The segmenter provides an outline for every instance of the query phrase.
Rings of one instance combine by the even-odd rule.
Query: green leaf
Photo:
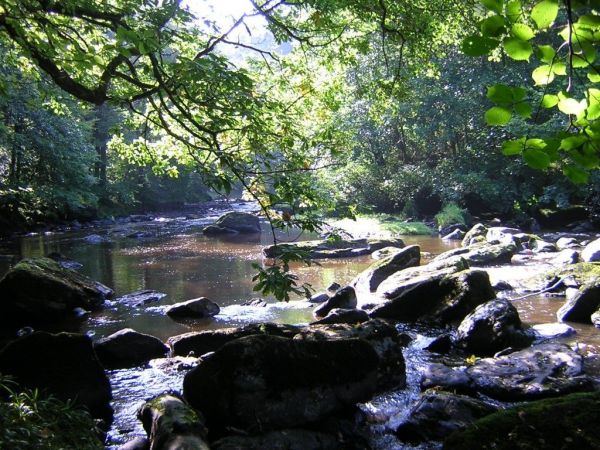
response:
[[[595,31],[600,29],[600,15],[595,15],[589,14],[587,15],[580,16],[576,23],[580,26],[590,29]]]
[[[524,99],[527,94],[527,90],[521,87],[513,87],[512,90],[512,97],[514,102],[518,102]]]
[[[588,105],[586,111],[586,119],[591,120],[596,120],[600,118],[600,89],[590,88],[587,92],[587,101]]]
[[[527,139],[525,142],[525,148],[528,149],[544,149],[548,146],[545,140],[537,138],[533,138],[531,139]]]
[[[524,149],[525,143],[524,138],[518,140],[506,141],[502,144],[502,153],[507,156],[516,155],[521,154]]]
[[[503,1],[501,0],[481,0],[481,3],[488,9],[496,12],[499,14],[503,13],[502,12]]]
[[[544,108],[551,108],[557,105],[559,101],[558,97],[559,96],[550,94],[545,94],[542,99],[541,104]]]
[[[506,3],[506,15],[509,21],[514,23],[514,22],[518,21],[522,13],[522,6],[520,0],[514,0]]]
[[[581,42],[573,44],[574,51],[573,60],[573,68],[580,68],[587,67],[595,61],[596,57],[596,50],[594,46],[589,42],[581,41]]]
[[[572,150],[579,147],[588,140],[585,136],[577,135],[565,138],[561,140],[559,148],[568,151]]]
[[[511,120],[512,116],[512,113],[508,108],[496,106],[489,109],[485,114],[485,120],[488,125],[495,126],[499,126],[507,124]]]
[[[502,34],[504,30],[504,26],[505,22],[503,17],[498,15],[494,15],[483,20],[480,25],[480,29],[483,35],[489,37],[497,37]]]
[[[552,68],[552,72],[556,75],[560,75],[562,76],[566,75],[566,64],[563,62],[556,62],[551,66]]]
[[[559,8],[558,0],[544,0],[534,6],[531,13],[531,18],[539,29],[544,29],[549,27],[553,23],[556,18],[558,14]]]
[[[532,73],[532,77],[536,85],[541,86],[548,85],[554,80],[555,76],[550,65],[543,65],[536,68]]]
[[[513,92],[511,87],[501,84],[495,84],[497,85],[488,86],[487,98],[494,102],[498,104],[512,104],[513,100]]]
[[[588,182],[589,177],[589,173],[582,169],[576,166],[572,165],[568,165],[563,168],[563,174],[569,178],[573,183],[578,184],[584,184]]]
[[[532,112],[533,110],[531,105],[527,102],[520,102],[514,105],[514,107],[515,111],[521,116],[525,118],[531,118],[532,116]]]
[[[513,37],[504,39],[503,44],[504,48],[508,56],[515,60],[522,61],[528,61],[530,57],[533,52],[533,49],[530,43],[521,40]]]
[[[537,47],[538,52],[538,56],[541,61],[547,64],[551,64],[556,54],[556,52],[552,46],[548,45],[541,45]]]
[[[531,167],[535,169],[545,169],[549,166],[550,162],[550,158],[548,154],[542,150],[535,148],[526,148],[523,153],[523,158],[527,164]]]
[[[596,83],[600,82],[600,74],[599,69],[595,68],[596,67],[591,67],[587,73],[587,77],[592,83]]]
[[[558,109],[565,114],[574,115],[579,115],[583,111],[584,111],[586,107],[585,100],[581,102],[575,99],[571,98],[561,98],[558,103]]]
[[[531,28],[525,24],[521,23],[517,23],[512,26],[511,30],[511,34],[516,38],[523,41],[527,41],[533,38],[535,34]]]
[[[486,55],[492,50],[498,46],[500,42],[498,40],[477,35],[472,35],[465,38],[461,44],[461,48],[462,52],[468,56],[473,56],[473,57]]]

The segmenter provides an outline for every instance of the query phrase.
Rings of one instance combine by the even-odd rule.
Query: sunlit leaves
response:
[[[555,77],[555,75],[550,65],[543,65],[536,68],[532,73],[532,77],[536,85],[543,86],[552,83]]]
[[[555,50],[552,46],[548,45],[539,45],[537,48],[537,53],[539,58],[541,62],[548,64],[552,63],[556,55],[556,51]]]
[[[525,24],[521,23],[517,23],[512,26],[511,31],[511,35],[520,40],[524,41],[528,41],[534,37],[534,32],[530,27]]]
[[[573,183],[578,184],[584,184],[588,182],[589,176],[588,172],[574,165],[568,165],[563,168],[563,174],[569,178]]]
[[[531,12],[531,17],[539,29],[543,29],[547,28],[554,22],[557,17],[559,9],[559,5],[558,0],[543,0],[534,6]]]
[[[506,5],[506,16],[510,22],[514,23],[518,21],[521,17],[522,13],[522,5],[520,0],[511,0]]]
[[[464,39],[461,46],[461,49],[466,55],[475,57],[485,55],[498,46],[500,42],[498,40],[481,36],[476,35],[472,35]]]
[[[503,42],[504,51],[505,50],[507,55],[513,59],[519,61],[528,61],[530,57],[533,52],[533,47],[529,42],[513,37],[508,37]]]
[[[493,11],[498,13],[502,13],[503,5],[503,1],[501,0],[481,0],[481,3],[487,8]]]
[[[495,15],[485,19],[481,22],[480,27],[482,34],[487,37],[497,37],[501,35],[505,30],[505,22],[503,17],[499,15]]]
[[[505,107],[501,107],[497,106],[489,109],[485,114],[485,120],[488,125],[497,126],[504,125],[511,121],[512,115],[511,110]]]
[[[576,116],[583,112],[586,108],[586,104],[585,100],[579,101],[575,99],[564,96],[559,95],[558,109],[565,114],[572,115]]]
[[[545,94],[542,98],[541,102],[541,106],[545,108],[551,108],[557,105],[559,100],[557,95],[549,94]]]

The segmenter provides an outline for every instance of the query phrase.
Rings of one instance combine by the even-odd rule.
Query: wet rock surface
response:
[[[165,313],[170,317],[176,319],[183,319],[192,318],[192,319],[212,317],[220,313],[220,307],[214,302],[204,297],[188,300],[184,302],[177,303],[168,307]]]
[[[221,216],[214,224],[204,228],[203,232],[208,235],[228,234],[245,233],[260,233],[260,220],[256,215],[243,212],[230,212]]]
[[[150,290],[140,290],[119,297],[112,300],[116,303],[125,304],[130,305],[136,307],[141,307],[159,301],[167,295],[158,291]]]
[[[357,307],[357,299],[355,290],[352,286],[347,286],[338,290],[338,291],[325,302],[319,306],[314,310],[313,315],[316,319],[321,319],[325,317],[334,309],[352,309]]]
[[[404,248],[392,255],[379,260],[358,276],[350,283],[357,291],[375,292],[380,284],[387,278],[394,273],[410,267],[420,266],[420,247],[416,245],[412,245]]]
[[[339,323],[354,324],[364,322],[369,320],[369,316],[366,311],[355,309],[348,309],[334,308],[323,318],[310,324],[312,325],[323,324],[334,324]]]
[[[575,322],[590,323],[592,314],[600,307],[600,278],[581,287],[577,293],[571,297],[568,297],[566,303],[558,310],[557,315],[558,319],[562,321],[570,321]]]
[[[264,256],[268,258],[273,258],[279,256],[282,248],[290,248],[305,252],[309,258],[319,259],[320,258],[339,258],[366,255],[387,247],[394,247],[403,248],[405,245],[402,239],[397,238],[393,239],[363,239],[341,240],[324,240],[304,241],[292,244],[281,244],[264,247],[263,252]]]
[[[94,342],[94,349],[100,361],[105,368],[119,368],[136,366],[144,363],[152,359],[164,357],[168,353],[169,349],[161,340],[153,336],[137,332],[128,328],[119,331]]]

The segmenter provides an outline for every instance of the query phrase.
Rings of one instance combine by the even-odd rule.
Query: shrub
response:
[[[439,227],[443,227],[454,224],[459,223],[466,225],[468,221],[468,212],[460,207],[454,203],[450,203],[445,205],[441,211],[435,216],[435,220]]]

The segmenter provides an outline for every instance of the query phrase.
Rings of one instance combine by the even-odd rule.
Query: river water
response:
[[[218,207],[197,219],[174,216],[156,218],[150,222],[121,224],[102,228],[30,235],[16,240],[0,242],[0,277],[20,258],[41,256],[56,252],[83,264],[82,273],[115,289],[115,298],[137,290],[152,289],[167,295],[158,302],[139,307],[112,301],[102,311],[94,313],[87,321],[60,325],[75,331],[85,332],[98,339],[126,327],[164,339],[181,333],[267,321],[304,325],[312,320],[311,309],[303,299],[280,304],[270,299],[268,307],[248,307],[241,304],[257,295],[252,289],[253,263],[263,263],[261,248],[271,243],[271,237],[266,225],[260,235],[219,238],[202,236],[201,227],[212,222],[228,208]],[[193,364],[193,359],[178,358],[152,361],[146,368],[115,370],[109,372],[113,388],[115,420],[109,434],[109,447],[114,447],[144,432],[135,417],[136,408],[144,399],[168,390],[180,390],[185,368]],[[373,430],[372,445],[380,449],[411,448],[399,444],[389,431],[401,421],[409,406],[418,396],[419,368],[431,361],[431,355],[422,350],[436,333],[408,326],[405,330],[415,338],[406,350],[408,385],[406,390],[387,393],[360,407]],[[324,260],[317,265],[292,267],[302,282],[309,282],[318,293],[335,281],[344,285],[373,262],[369,255],[355,258]],[[165,306],[201,296],[210,298],[221,306],[221,313],[214,318],[183,323],[174,321],[164,314]],[[514,302],[524,322],[530,324],[553,322],[564,299],[534,296]],[[534,262],[488,269],[492,280],[506,280],[518,286],[519,281],[545,268],[545,263]],[[600,332],[591,326],[573,324],[578,334],[565,340],[570,343],[578,342],[585,353],[595,356],[600,348]],[[423,252],[431,257],[460,245],[429,236],[408,236],[403,238],[407,245],[418,244]],[[111,241],[98,244],[87,243],[86,237],[91,234],[97,234]],[[315,236],[294,234],[280,237],[289,240],[315,238]],[[227,206],[236,210],[252,210],[252,205],[240,203]],[[128,237],[134,233],[144,233],[143,237]],[[511,291],[508,298],[521,295]]]

